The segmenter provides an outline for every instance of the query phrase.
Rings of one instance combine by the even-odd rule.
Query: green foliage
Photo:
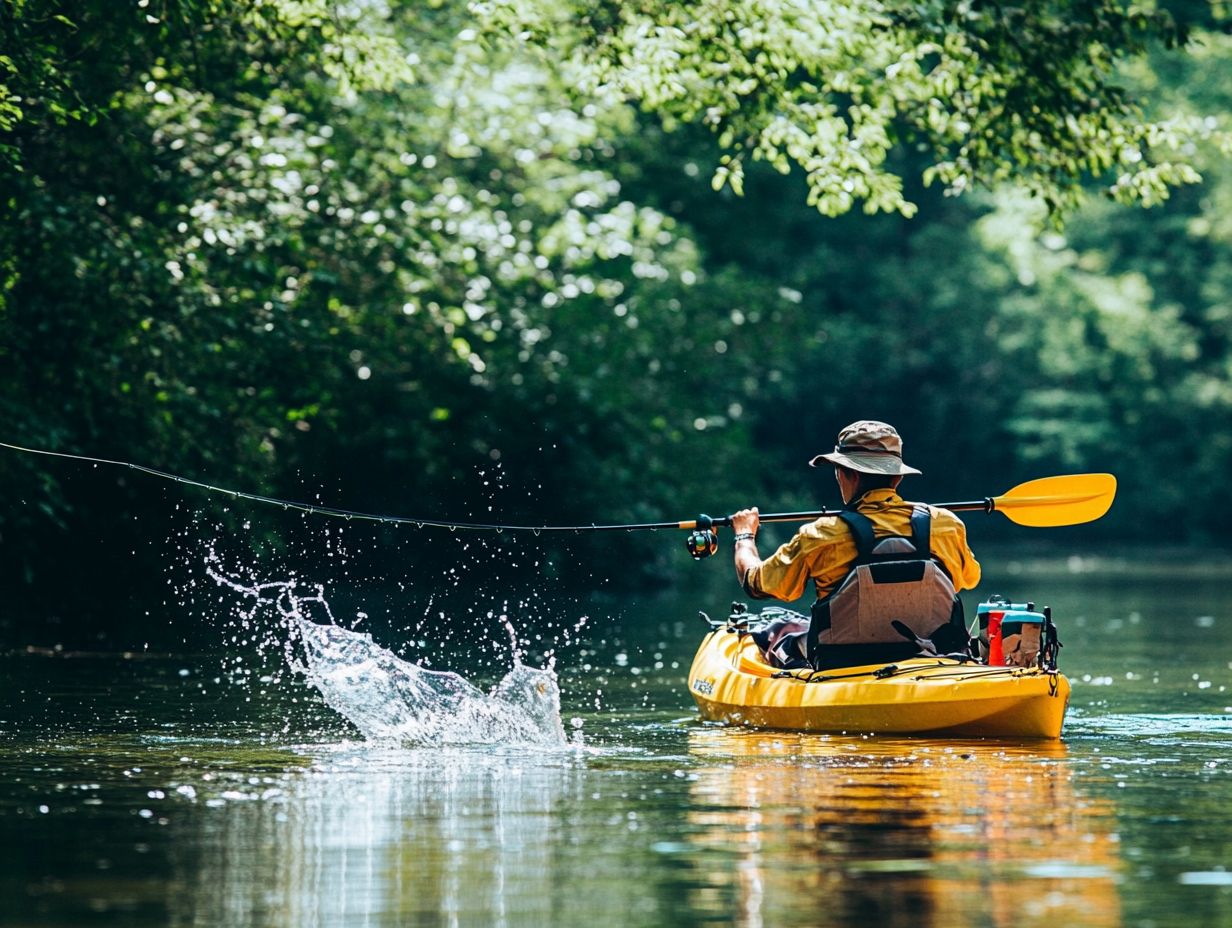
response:
[[[990,236],[1027,282],[1016,301],[1033,307],[1047,386],[1025,395],[1014,417],[1014,429],[1026,439],[1024,450],[1045,460],[1055,453],[1076,461],[1114,460],[1124,473],[1125,490],[1144,523],[1167,524],[1162,534],[1223,541],[1229,514],[1224,503],[1210,499],[1194,507],[1194,493],[1222,483],[1232,451],[1232,405],[1228,361],[1232,343],[1232,225],[1228,220],[1232,186],[1225,149],[1211,141],[1192,153],[1207,179],[1203,186],[1173,198],[1163,209],[1140,215],[1107,205],[1093,206],[1076,216],[1065,233],[1036,239],[1017,230],[1012,245],[1002,229]],[[1232,36],[1206,33],[1187,58],[1156,57],[1134,76],[1139,85],[1150,90],[1154,108],[1186,119],[1232,107]]]
[[[1232,110],[1228,36],[1205,31],[1186,56],[1145,49],[1170,32],[1164,15],[1094,3],[1027,7],[829,5],[826,18],[789,3],[593,4],[548,3],[353,5],[288,0],[121,3],[7,0],[0,18],[0,410],[14,443],[119,458],[276,495],[319,494],[349,508],[517,521],[660,520],[755,503],[809,506],[834,495],[802,465],[848,420],[874,415],[897,423],[937,498],[998,491],[1025,477],[1069,469],[1115,470],[1132,502],[1105,522],[1111,531],[1177,538],[1220,537],[1226,506],[1187,512],[1192,483],[1218,481],[1231,452],[1232,183],[1217,114]],[[92,495],[65,494],[40,460],[3,455],[0,474],[13,502],[0,516],[9,565],[46,567],[68,528],[140,513],[147,487],[114,484]],[[584,570],[605,554],[613,573],[637,560],[641,577],[680,552],[661,537],[625,538],[613,560],[610,537],[555,555],[563,570]],[[1098,199],[1073,212],[1065,233],[1037,234],[1049,211],[1074,209],[1083,176],[1120,198],[1155,202],[1200,168],[1206,178],[1147,213]]]
[[[903,194],[903,177],[889,156],[902,146],[929,152],[922,176],[954,193],[1013,182],[1043,200],[1056,216],[1074,210],[1089,179],[1118,201],[1151,205],[1166,199],[1173,187],[1197,182],[1200,176],[1180,150],[1214,130],[1203,122],[1174,119],[1149,120],[1121,85],[1120,68],[1141,58],[1154,42],[1174,46],[1186,38],[1167,11],[1103,0],[1018,5],[930,2],[887,4],[857,0],[798,3],[738,0],[638,3],[561,0],[487,0],[472,3],[489,33],[536,44],[557,55],[561,46],[579,72],[581,94],[632,100],[669,121],[705,125],[716,133],[722,153],[712,181],[740,193],[747,159],[764,160],[784,174],[794,166],[804,170],[810,203],[827,216],[842,215],[859,203],[866,212],[916,213],[917,204]]]
[[[1226,158],[1215,137],[1189,152],[1208,178],[1204,185],[1182,191],[1156,211],[1126,210],[1106,200],[1091,202],[1073,216],[1065,233],[1039,234],[1046,208],[1020,191],[954,199],[924,189],[910,192],[921,208],[915,219],[845,217],[825,223],[809,222],[798,179],[778,179],[767,171],[750,172],[746,198],[711,198],[701,181],[683,182],[709,156],[705,146],[680,131],[654,140],[662,162],[638,193],[654,197],[696,227],[703,253],[787,284],[798,294],[801,324],[793,329],[795,355],[777,379],[765,383],[750,418],[785,491],[800,486],[798,467],[843,422],[874,415],[896,422],[907,436],[912,459],[925,470],[931,498],[963,498],[982,488],[1061,471],[1110,470],[1121,476],[1121,503],[1093,531],[1119,538],[1220,539],[1230,512],[1221,501],[1192,506],[1193,487],[1217,484],[1229,458],[1229,320],[1228,175]],[[1232,50],[1227,37],[1204,34],[1185,58],[1160,53],[1135,70],[1132,87],[1159,111],[1184,119],[1229,111]],[[903,176],[914,176],[918,159],[895,164]]]
[[[575,105],[565,88],[568,78],[520,55],[485,50],[467,31],[467,20],[450,8],[402,10],[374,27],[402,37],[397,61],[376,67],[370,42],[361,63],[307,4],[266,4],[225,23],[221,8],[204,9],[197,30],[160,33],[158,50],[127,43],[124,64],[66,78],[65,87],[86,84],[107,109],[105,118],[55,130],[72,136],[77,158],[68,165],[37,138],[49,125],[28,120],[15,127],[22,168],[0,252],[10,259],[0,351],[15,373],[3,402],[29,414],[13,421],[25,443],[146,462],[220,482],[278,488],[298,473],[355,475],[350,505],[443,515],[476,504],[458,479],[498,460],[517,476],[506,505],[523,508],[526,519],[645,518],[702,490],[675,462],[707,461],[712,492],[735,484],[733,461],[752,459],[740,423],[751,385],[740,374],[777,350],[774,329],[755,325],[778,311],[780,299],[708,276],[687,233],[662,213],[627,200],[608,170],[612,137],[632,128],[628,111]],[[20,484],[34,481],[25,461],[4,460]],[[646,458],[641,472],[628,467],[630,449]],[[734,359],[724,353],[740,343],[750,351]]]

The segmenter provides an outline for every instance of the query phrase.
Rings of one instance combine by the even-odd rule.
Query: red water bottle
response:
[[[1004,657],[1002,639],[1002,622],[1004,615],[1004,611],[991,611],[987,613],[988,619],[988,644],[989,648],[988,661],[989,666],[1004,666],[1005,662]]]

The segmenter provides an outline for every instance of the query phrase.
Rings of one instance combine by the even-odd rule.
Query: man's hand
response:
[[[748,571],[761,563],[755,540],[748,538],[737,540],[733,547],[734,564],[738,579],[743,587]],[[757,507],[740,510],[731,517],[731,528],[738,537],[741,533],[757,534],[759,527],[759,512]]]
[[[757,507],[739,510],[731,518],[731,527],[734,534],[746,533],[757,534],[759,527],[759,511]]]

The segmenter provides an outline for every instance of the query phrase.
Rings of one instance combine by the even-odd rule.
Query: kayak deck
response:
[[[823,732],[921,734],[1009,738],[1059,738],[1070,689],[1065,676],[1036,668],[994,667],[938,657],[921,657],[885,664],[820,671],[783,671],[766,664],[750,635],[722,628],[709,634],[700,646],[689,673],[689,688],[703,719],[756,728]]]

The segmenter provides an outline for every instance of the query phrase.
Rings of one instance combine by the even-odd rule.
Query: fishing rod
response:
[[[687,530],[686,546],[696,560],[717,552],[717,528],[731,525],[732,516],[714,517],[702,514],[693,520],[614,524],[538,525],[468,522],[370,513],[284,499],[222,487],[130,462],[24,447],[0,441],[0,447],[18,452],[125,468],[176,483],[227,496],[320,516],[466,531],[531,532],[537,535],[546,532],[669,530]],[[1035,527],[1074,525],[1099,519],[1109,509],[1115,496],[1116,480],[1112,474],[1081,474],[1040,478],[1019,485],[1000,495],[979,500],[935,504],[940,508],[955,511],[1000,512],[1017,524]],[[809,521],[838,514],[838,510],[824,510],[760,514],[760,522]]]

